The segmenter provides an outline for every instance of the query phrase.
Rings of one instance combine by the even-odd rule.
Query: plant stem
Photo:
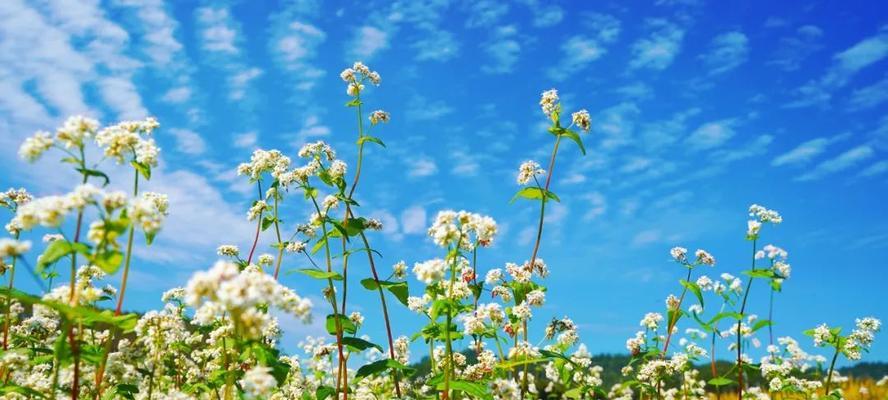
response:
[[[278,218],[279,216],[279,200],[277,191],[275,191],[274,200],[274,226],[277,240],[278,248],[278,255],[276,259],[276,263],[273,277],[277,280],[279,275],[280,269],[282,263],[282,259],[284,255],[284,247],[281,236]]]
[[[260,211],[260,213],[257,219],[257,223],[254,240],[249,253],[247,261],[248,266],[251,262],[258,242],[262,224],[263,215],[264,211]],[[257,180],[258,198],[259,201],[262,201],[263,197],[263,193],[262,189],[261,180]]]
[[[4,323],[3,342],[3,349],[4,351],[8,349],[8,339],[11,322],[10,320],[11,316],[11,297],[14,286],[15,271],[18,257],[13,257],[11,264],[9,275],[8,291],[6,298]],[[21,233],[16,232],[14,236],[15,241],[19,239]]]
[[[120,293],[115,311],[115,315],[120,315],[121,313],[125,294],[127,286],[128,276],[130,266],[132,257],[132,250],[134,238],[135,225],[132,221],[128,234],[126,256],[122,276]],[[139,188],[139,173],[136,169],[134,172],[134,180],[133,197],[138,196]]]
[[[450,327],[452,323],[452,307],[448,307],[446,315],[445,338],[446,342],[445,344],[447,360],[448,361],[445,370],[443,399],[447,400],[449,396],[450,381],[452,377],[454,363],[453,358],[452,344],[451,331]],[[450,270],[450,277],[448,299],[452,294],[456,276],[456,259],[455,256],[453,261],[451,261]],[[457,244],[462,240],[458,240],[457,243]]]
[[[774,341],[773,332],[773,314],[774,296],[774,292],[773,287],[770,293],[769,306],[768,321],[772,321],[768,324],[769,338],[769,345],[773,345]]]
[[[548,200],[548,194],[552,176],[554,170],[555,162],[561,139],[560,134],[556,139],[550,159],[544,190],[542,194],[537,234],[533,249],[532,255],[529,264],[532,269],[535,263],[537,257],[541,241],[543,230],[546,204]],[[523,369],[523,375],[521,387],[521,398],[523,400],[528,389],[528,364],[525,363]],[[523,341],[528,342],[528,332],[527,321],[523,321],[522,325],[523,331]]]
[[[665,358],[667,355],[668,349],[673,333],[674,328],[678,321],[680,314],[677,312],[673,314],[673,315],[668,322],[667,327],[667,335],[661,358]],[[677,307],[675,311],[681,310],[681,306],[686,295],[687,291],[687,286],[685,286],[680,296],[679,301]],[[688,268],[688,272],[685,281],[690,282],[692,270],[691,268]]]
[[[80,388],[79,382],[80,366],[80,356],[79,345],[74,334],[74,324],[69,325],[68,336],[74,361],[74,367],[71,391],[71,396],[72,400],[78,400]],[[77,288],[76,275],[77,253],[73,252],[71,256],[71,281],[69,289],[69,304],[75,307],[77,300]],[[73,243],[78,243],[79,241],[83,218],[83,210],[79,208],[78,212]],[[81,157],[81,165],[85,171],[85,157],[82,145],[80,149]],[[88,177],[87,173],[82,173],[82,184],[86,184]]]
[[[825,395],[829,396],[830,392],[831,384],[834,368],[840,351],[840,346],[836,345],[836,350],[833,356],[831,361],[830,366],[825,385]]]
[[[738,400],[742,400],[743,396],[743,390],[744,386],[743,379],[742,348],[742,339],[741,328],[750,289],[754,278],[750,276],[745,290],[740,312],[740,317],[738,320],[736,328],[737,342],[738,391]],[[756,267],[755,256],[757,239],[753,239],[752,244],[752,271],[755,271]]]

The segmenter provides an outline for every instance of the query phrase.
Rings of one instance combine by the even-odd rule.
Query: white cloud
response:
[[[231,19],[228,8],[201,7],[196,10],[197,20],[202,27],[200,35],[202,42],[202,47],[207,51],[234,54],[238,54],[239,50],[236,45],[238,34],[237,30],[231,25]]]
[[[175,137],[177,144],[176,149],[184,154],[195,155],[200,155],[204,153],[206,149],[206,144],[202,137],[197,133],[191,130],[185,129],[173,128],[166,131]]]
[[[662,240],[662,233],[657,229],[650,229],[639,232],[635,235],[632,240],[632,244],[637,247],[646,245],[658,242]]]
[[[834,158],[824,161],[819,164],[812,170],[796,178],[796,180],[803,181],[809,181],[819,179],[827,175],[842,171],[852,167],[874,156],[875,152],[869,145],[860,145],[844,152]]]
[[[607,203],[604,195],[599,192],[593,192],[583,196],[583,197],[590,202],[582,218],[585,221],[593,220],[605,214],[607,210]]]
[[[411,47],[417,50],[416,61],[437,61],[441,62],[450,60],[458,55],[460,50],[460,45],[457,41],[454,34],[448,31],[435,27],[428,27],[424,32],[422,37],[414,42]]]
[[[249,131],[251,132],[246,132],[235,135],[233,143],[235,147],[246,149],[252,149],[257,144],[258,138],[258,134],[254,131]]]
[[[809,140],[800,144],[791,150],[773,159],[771,166],[798,165],[806,163],[824,152],[828,146],[847,137],[847,134],[843,134],[832,137],[822,137]]]
[[[744,33],[737,31],[732,31],[716,36],[712,41],[708,52],[701,56],[702,61],[706,64],[709,70],[710,74],[719,74],[730,71],[746,61],[748,57],[748,39]]]
[[[231,90],[229,93],[229,99],[235,101],[243,99],[251,82],[263,74],[261,69],[253,67],[241,70],[235,73],[228,78],[228,82]]]
[[[824,32],[819,28],[812,25],[805,25],[798,28],[795,33],[791,36],[781,38],[777,49],[772,60],[767,63],[773,65],[785,71],[794,71],[800,68],[803,61],[822,47],[821,40]]]
[[[763,134],[756,137],[748,143],[738,147],[733,147],[714,152],[711,158],[715,163],[728,163],[741,160],[752,157],[758,156],[766,153],[770,145],[774,140],[774,136],[767,134]]]
[[[304,91],[312,89],[320,78],[325,75],[325,71],[317,67],[314,63],[318,47],[325,41],[326,35],[323,31],[310,23],[299,21],[286,21],[286,23],[276,29],[270,44],[277,62],[294,80],[296,90]]]
[[[417,205],[406,209],[401,214],[401,221],[402,231],[406,234],[425,234],[427,229],[426,221],[427,217],[426,210],[422,207]]]
[[[664,69],[671,64],[681,48],[681,43],[684,37],[684,30],[677,25],[664,19],[651,19],[646,22],[647,29],[651,32],[647,37],[640,39],[633,44],[632,48],[634,57],[630,64],[630,68],[636,69],[641,68],[646,68],[658,70]]]
[[[312,138],[326,136],[330,134],[330,128],[327,126],[322,124],[319,117],[316,115],[310,115],[306,117],[300,130],[296,135],[297,142],[296,145],[300,146]]]
[[[562,55],[558,64],[548,70],[548,74],[552,79],[560,81],[565,79],[578,72],[587,66],[593,61],[601,57],[606,51],[597,41],[581,35],[577,35],[566,40],[561,46]]]
[[[533,12],[534,19],[533,21],[533,25],[540,28],[549,27],[556,25],[562,21],[564,17],[564,10],[556,5],[550,4],[541,7],[537,7]]]
[[[861,110],[875,107],[888,101],[888,75],[886,77],[871,85],[854,90],[849,100],[849,108],[853,110]]]
[[[350,62],[356,60],[370,61],[379,52],[389,47],[389,33],[376,27],[367,25],[359,28],[355,30],[354,37],[349,47],[348,54],[345,59]]]
[[[851,47],[833,56],[833,62],[821,78],[810,81],[796,90],[796,100],[786,104],[786,108],[796,108],[812,106],[819,106],[823,107],[829,104],[834,91],[847,85],[858,72],[888,57],[888,26],[881,28],[880,33],[862,40]]]
[[[888,160],[882,160],[877,162],[862,170],[858,175],[860,177],[871,177],[880,175],[885,174],[888,170]]]
[[[521,46],[517,39],[517,28],[513,25],[506,25],[508,26],[497,27],[494,31],[491,39],[481,46],[490,57],[492,62],[482,66],[482,71],[493,74],[499,74],[512,72],[521,50]]]
[[[397,218],[387,210],[374,210],[368,214],[369,217],[378,219],[383,225],[382,233],[389,239],[395,241],[399,241],[403,239],[403,233],[399,232],[399,224]]]
[[[451,170],[451,174],[462,176],[476,176],[481,165],[478,162],[476,157],[474,157],[462,150],[458,150],[451,153],[454,164]]]
[[[412,121],[427,121],[436,120],[450,114],[455,110],[442,101],[431,101],[426,97],[419,95],[415,95],[410,100],[405,112],[406,118]]]
[[[697,128],[686,140],[689,146],[693,149],[700,150],[711,149],[720,146],[733,137],[736,134],[733,128],[734,120],[730,119],[727,119],[706,123]]]
[[[469,28],[485,27],[494,25],[498,20],[508,12],[509,8],[508,3],[491,0],[479,0],[466,3],[468,7],[468,17],[466,21],[465,26]]]
[[[427,157],[411,158],[407,160],[408,176],[411,177],[424,177],[436,174],[438,170],[436,163],[433,159]]]
[[[174,104],[181,104],[187,102],[191,98],[192,92],[190,87],[186,86],[181,86],[172,88],[167,91],[162,98],[163,101]]]
[[[121,77],[104,77],[98,82],[102,98],[109,107],[117,113],[117,118],[121,120],[145,118],[149,115],[148,111],[143,107],[141,98],[134,83],[129,79]]]

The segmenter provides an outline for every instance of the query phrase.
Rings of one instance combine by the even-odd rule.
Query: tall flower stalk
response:
[[[566,137],[575,141],[585,156],[585,149],[579,134],[571,130],[575,125],[587,133],[591,127],[591,120],[588,112],[583,110],[573,113],[571,124],[566,127],[562,127],[560,118],[561,118],[562,107],[556,89],[543,92],[540,103],[543,112],[551,122],[549,132],[556,136],[549,162],[547,171],[542,171],[534,161],[525,162],[519,170],[518,183],[524,185],[533,180],[534,186],[524,188],[516,194],[516,198],[521,197],[540,200],[540,205],[536,236],[529,265],[535,265],[542,240],[546,207],[549,200],[559,201],[558,197],[550,191],[550,187],[557,155],[562,138]],[[528,389],[528,364],[524,363],[523,376],[521,384],[521,399],[525,396]],[[524,343],[528,341],[528,320],[523,320],[522,325],[522,334]],[[540,184],[536,176],[546,174],[544,184]]]

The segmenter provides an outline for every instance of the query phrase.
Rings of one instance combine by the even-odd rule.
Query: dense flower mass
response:
[[[160,125],[154,118],[105,126],[83,115],[69,118],[53,133],[38,132],[23,142],[18,153],[27,162],[45,162],[47,152],[56,152],[82,179],[71,191],[34,197],[24,188],[0,192],[0,211],[7,212],[6,237],[0,237],[0,273],[7,279],[2,294],[0,341],[0,391],[3,399],[314,399],[318,400],[447,399],[708,399],[734,390],[740,399],[803,398],[845,399],[844,379],[834,368],[837,357],[858,361],[873,346],[882,323],[874,317],[859,318],[850,332],[823,323],[806,332],[815,348],[829,351],[828,356],[807,353],[798,339],[775,335],[773,316],[777,296],[793,275],[787,251],[771,243],[760,247],[758,240],[783,219],[777,211],[752,204],[747,225],[735,229],[753,243],[749,268],[730,269],[737,260],[677,246],[668,251],[678,283],[644,316],[624,343],[630,359],[619,371],[605,371],[580,338],[589,322],[551,313],[564,297],[545,284],[548,276],[572,273],[562,265],[546,263],[552,250],[543,239],[549,201],[559,201],[552,173],[561,143],[575,143],[582,154],[586,151],[578,131],[591,130],[591,113],[583,108],[562,121],[562,106],[556,89],[543,92],[539,102],[553,147],[548,172],[533,160],[520,164],[514,200],[533,206],[535,219],[525,221],[531,242],[524,248],[509,248],[495,269],[487,252],[503,229],[490,215],[444,209],[435,215],[425,237],[433,254],[423,258],[384,262],[373,241],[392,228],[362,212],[366,196],[357,193],[367,146],[382,145],[384,137],[368,136],[391,127],[388,111],[365,112],[366,85],[380,85],[380,74],[358,61],[339,75],[346,84],[348,120],[357,122],[357,157],[350,167],[330,145],[343,140],[304,142],[297,150],[257,149],[235,169],[242,183],[255,186],[243,208],[246,221],[255,227],[248,237],[236,237],[237,231],[206,233],[226,242],[214,250],[221,259],[205,270],[184,262],[180,267],[195,271],[184,285],[162,293],[162,308],[137,314],[124,312],[127,287],[139,286],[141,279],[128,281],[131,268],[137,268],[168,220],[177,217],[177,196],[142,190],[161,160],[153,135]],[[109,190],[110,175],[102,168],[123,168],[133,180],[132,191]],[[23,294],[15,286],[22,271],[29,272],[40,288],[40,295]],[[284,338],[283,330],[305,322],[317,336]],[[856,390],[866,394],[888,384],[885,378]],[[213,249],[195,249],[189,260],[212,256]],[[296,343],[299,354],[285,354]]]

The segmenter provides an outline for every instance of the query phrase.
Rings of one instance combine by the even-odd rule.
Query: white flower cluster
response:
[[[242,325],[245,331],[251,333],[253,337],[257,337],[272,323],[269,315],[258,308],[264,306],[273,306],[304,320],[309,320],[312,305],[310,301],[299,296],[292,290],[280,284],[272,277],[253,265],[240,272],[236,264],[219,260],[210,270],[195,273],[189,281],[185,289],[186,303],[197,309],[194,320],[204,325],[211,323],[226,313]]]
[[[540,166],[537,162],[530,160],[524,162],[520,165],[519,170],[517,177],[517,183],[520,185],[525,185],[538,176],[544,175],[546,172]]]
[[[285,174],[290,166],[291,162],[290,158],[285,156],[279,150],[269,150],[257,149],[252,154],[249,162],[240,164],[237,168],[238,175],[248,176],[251,180],[256,180],[260,178],[263,173],[269,173],[274,179],[281,179],[281,176]]]
[[[97,144],[104,149],[105,156],[117,160],[120,164],[131,155],[136,162],[153,167],[157,165],[160,150],[150,135],[160,126],[156,119],[151,118],[139,121],[125,121],[105,128],[97,133],[95,139]]]
[[[11,188],[4,192],[0,192],[0,207],[4,207],[14,211],[19,207],[31,201],[33,197],[23,188],[16,189]]]
[[[154,192],[144,192],[130,203],[127,209],[128,215],[145,233],[152,234],[158,232],[160,229],[164,219],[168,215],[169,209],[169,201],[167,195]]]
[[[445,210],[438,213],[428,232],[436,245],[446,248],[453,245],[465,250],[472,250],[476,244],[486,248],[491,245],[498,229],[495,221],[490,217],[464,211]]]
[[[354,63],[351,68],[347,68],[340,73],[341,79],[347,83],[347,94],[350,96],[357,97],[363,91],[364,87],[363,83],[368,80],[374,85],[378,86],[381,82],[381,78],[378,72],[372,71],[365,65],[359,61]]]

